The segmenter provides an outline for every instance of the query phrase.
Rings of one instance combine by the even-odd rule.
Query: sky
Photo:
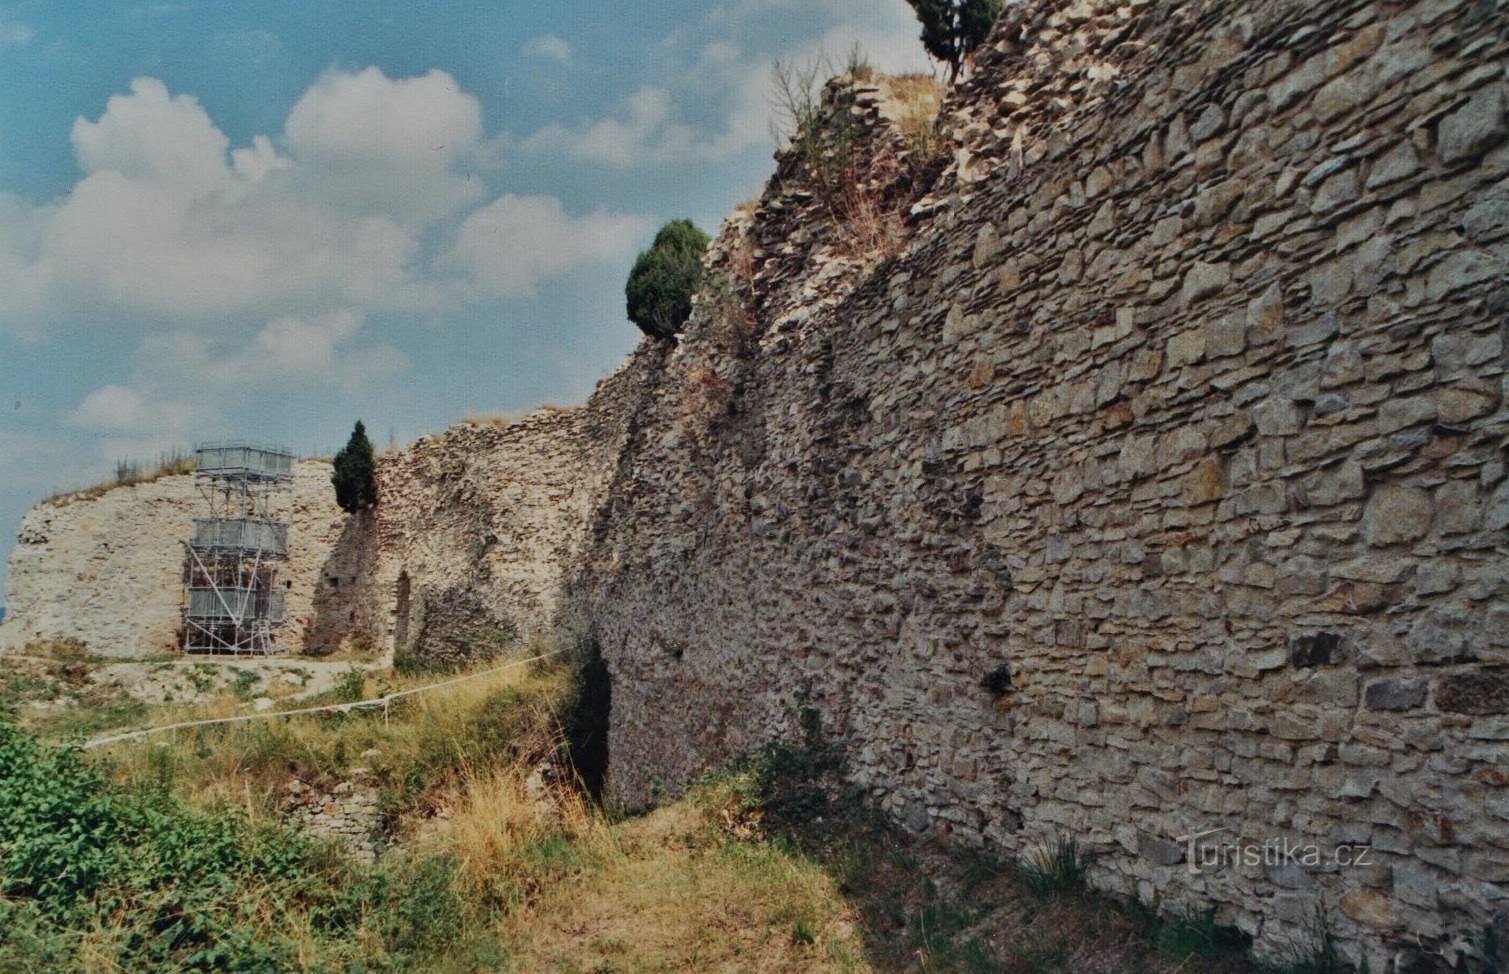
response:
[[[355,0],[0,0],[0,547],[7,555],[25,510],[47,495],[111,478],[118,460],[142,461],[210,439],[235,437],[285,444],[303,455],[334,453],[361,417],[378,447],[408,441],[466,418],[579,401],[630,352],[640,335],[624,316],[623,284],[633,259],[665,221],[688,216],[711,233],[738,202],[756,196],[773,167],[769,70],[774,58],[841,60],[856,43],[882,71],[929,70],[906,0],[726,0],[624,4]]]

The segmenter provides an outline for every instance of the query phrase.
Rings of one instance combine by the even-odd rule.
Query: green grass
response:
[[[1087,888],[1088,859],[1073,837],[1058,837],[1051,843],[1045,844],[1025,857],[1018,865],[1017,870],[1023,886],[1038,898],[1082,894]]]

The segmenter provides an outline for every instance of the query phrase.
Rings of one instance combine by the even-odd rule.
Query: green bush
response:
[[[645,334],[658,338],[673,338],[682,328],[690,315],[692,296],[702,284],[704,273],[702,258],[710,238],[688,219],[668,222],[657,234],[651,247],[638,255],[626,285],[627,315]]]
[[[1002,7],[1002,0],[908,0],[922,25],[922,41],[928,53],[950,67],[950,82],[956,79],[967,57],[988,35]]]
[[[358,419],[346,446],[333,459],[332,483],[335,489],[337,504],[344,512],[353,513],[371,507],[377,500],[376,466],[372,444],[367,436],[363,422]]]
[[[253,825],[241,815],[192,812],[160,787],[126,791],[114,787],[75,750],[48,747],[8,724],[0,723],[0,888],[15,922],[0,924],[0,958],[68,952],[72,932],[119,926],[120,961],[129,970],[289,970],[295,953],[292,943],[247,923],[257,898],[239,895],[254,887],[276,902],[291,903],[316,889],[309,843],[286,829]]]

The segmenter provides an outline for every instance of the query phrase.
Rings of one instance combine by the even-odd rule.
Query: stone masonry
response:
[[[36,639],[66,637],[82,640],[98,655],[132,658],[174,651],[180,648],[184,546],[191,536],[194,518],[207,516],[208,508],[189,475],[176,475],[137,485],[112,487],[98,496],[66,495],[33,508],[23,520],[15,548],[11,551],[6,596],[7,617],[0,627],[0,650],[15,650]],[[302,628],[313,613],[314,581],[341,534],[345,517],[334,504],[329,463],[305,460],[296,464],[293,489],[275,497],[274,511],[290,523],[291,560],[279,577],[294,583],[287,593],[290,636],[299,647]]]
[[[738,304],[705,299],[673,352],[644,347],[634,363],[655,391],[636,421],[574,590],[614,675],[611,790],[634,805],[792,727],[799,706],[814,706],[884,805],[904,825],[1019,854],[1064,835],[1096,850],[1095,882],[1171,909],[1213,906],[1270,950],[1306,935],[1322,907],[1348,952],[1379,970],[1430,969],[1493,924],[1504,932],[1509,901],[1509,499],[1505,362],[1509,197],[1508,12],[1501,3],[1052,2],[1010,7],[972,77],[945,107],[954,143],[947,169],[910,208],[899,253],[856,254],[803,187],[776,178],[762,199],[725,226],[712,261]],[[1212,828],[1218,842],[1315,844],[1323,863],[1243,862],[1200,870],[1180,837]],[[860,87],[850,111],[873,118],[876,90]],[[1368,846],[1365,865],[1338,865],[1341,847]]]
[[[306,572],[305,645],[357,642],[451,658],[470,653],[475,632],[561,628],[599,640],[613,676],[610,792],[632,807],[792,728],[806,706],[850,752],[854,774],[905,827],[1016,855],[1069,835],[1096,853],[1093,882],[1172,910],[1212,907],[1271,950],[1306,936],[1322,909],[1347,954],[1378,971],[1444,970],[1490,926],[1509,940],[1509,384],[1505,344],[1509,318],[1509,10],[1496,0],[1044,2],[1009,6],[973,73],[944,104],[944,156],[928,165],[882,79],[831,86],[826,105],[862,128],[854,193],[839,207],[804,185],[789,153],[763,196],[728,220],[709,258],[714,277],[678,344],[644,343],[586,405],[505,425],[464,424],[382,459],[377,512],[326,524],[319,569]],[[102,633],[118,646],[177,617],[153,581],[127,604],[110,603],[96,581],[124,543],[108,524],[165,500],[137,489],[27,518],[13,563],[6,632]],[[1207,859],[1221,845],[1316,847],[1318,861]],[[1186,835],[1216,829],[1191,860]]]

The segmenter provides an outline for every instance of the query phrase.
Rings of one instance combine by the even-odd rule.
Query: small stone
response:
[[[1431,300],[1438,300],[1456,291],[1486,281],[1500,278],[1503,274],[1504,264],[1492,255],[1482,251],[1466,250],[1451,252],[1431,269],[1426,285],[1426,297]]]
[[[1188,132],[1191,139],[1198,143],[1206,140],[1221,132],[1225,128],[1226,122],[1223,110],[1218,103],[1213,102],[1208,104],[1193,124],[1189,127]]]
[[[1245,348],[1245,321],[1239,312],[1217,318],[1206,326],[1206,352],[1212,359],[1238,354]]]
[[[1487,530],[1494,531],[1502,530],[1509,526],[1509,479],[1505,479],[1499,486],[1490,499],[1484,514],[1484,525]]]
[[[1509,228],[1509,198],[1501,197],[1494,197],[1477,203],[1468,209],[1461,222],[1462,229],[1469,239],[1481,243],[1489,242],[1503,235]]]
[[[1206,336],[1204,330],[1194,329],[1177,334],[1168,340],[1166,351],[1166,363],[1168,368],[1172,369],[1200,361],[1205,355]]]
[[[1196,260],[1184,278],[1181,294],[1182,303],[1187,307],[1199,301],[1220,293],[1230,281],[1230,267],[1225,264],[1215,264]]]
[[[1433,910],[1437,908],[1439,892],[1443,884],[1433,871],[1417,862],[1404,860],[1393,866],[1393,887],[1395,895],[1405,903]]]
[[[1326,393],[1316,398],[1313,407],[1314,416],[1320,417],[1327,416],[1347,410],[1350,404],[1345,396],[1335,393]]]
[[[978,233],[972,259],[973,267],[978,270],[985,268],[1000,251],[1000,243],[994,225],[987,223],[981,227]]]
[[[1262,295],[1249,301],[1247,306],[1246,321],[1248,341],[1253,344],[1260,344],[1277,339],[1283,330],[1284,314],[1282,292],[1276,283],[1269,286]]]
[[[1365,493],[1365,481],[1363,469],[1356,461],[1348,460],[1334,469],[1321,472],[1308,487],[1306,492],[1308,501],[1313,505],[1329,506],[1362,497]]]
[[[1429,494],[1423,490],[1390,484],[1375,489],[1367,504],[1363,518],[1363,532],[1369,543],[1378,547],[1420,539],[1429,531],[1434,508]]]
[[[1439,391],[1437,395],[1438,419],[1444,423],[1463,423],[1492,412],[1497,407],[1497,397],[1478,390],[1463,388],[1447,388]]]
[[[1347,892],[1340,898],[1340,908],[1345,915],[1356,922],[1379,929],[1386,929],[1392,927],[1394,920],[1394,913],[1388,897],[1379,891],[1370,889],[1355,889]]]
[[[1405,178],[1420,170],[1419,153],[1412,143],[1406,140],[1401,142],[1375,162],[1365,184],[1365,188],[1371,190]]]
[[[1385,680],[1369,684],[1364,691],[1364,705],[1367,709],[1375,711],[1401,711],[1420,707],[1425,702],[1427,686],[1423,680]]]
[[[1444,535],[1468,533],[1475,529],[1479,518],[1478,491],[1474,484],[1465,480],[1448,481],[1437,489],[1435,496],[1437,529]]]
[[[1451,675],[1442,679],[1435,694],[1435,702],[1438,709],[1446,712],[1482,716],[1509,713],[1509,670],[1496,669]]]
[[[1427,610],[1416,619],[1405,638],[1405,642],[1417,662],[1431,664],[1461,661],[1472,658],[1473,638],[1477,635],[1471,614],[1465,609],[1454,606],[1437,606]]]
[[[1302,323],[1291,325],[1286,332],[1286,341],[1289,346],[1297,348],[1325,341],[1335,336],[1340,330],[1339,320],[1334,313],[1326,312],[1311,318]]]
[[[1505,113],[1506,109],[1504,87],[1495,83],[1477,92],[1458,110],[1442,119],[1438,128],[1437,148],[1442,161],[1448,164],[1475,156],[1501,141],[1506,134]]]
[[[1264,871],[1267,879],[1277,887],[1292,889],[1306,889],[1314,886],[1316,882],[1314,876],[1308,871],[1296,864],[1285,862],[1276,862],[1265,865]]]
[[[1304,427],[1304,413],[1293,400],[1277,397],[1272,397],[1254,406],[1252,411],[1255,424],[1260,434],[1271,436],[1283,436],[1297,434]]]
[[[1183,862],[1186,857],[1186,847],[1184,843],[1177,842],[1144,833],[1138,833],[1138,854],[1157,865],[1168,866]]]
[[[1342,643],[1342,634],[1334,632],[1320,632],[1308,634],[1291,636],[1288,642],[1288,652],[1290,665],[1297,667],[1314,667],[1340,661],[1340,650]],[[1353,695],[1355,700],[1355,689]]]
[[[1400,557],[1370,555],[1331,564],[1329,573],[1333,578],[1381,585],[1401,583],[1416,571],[1416,566],[1407,559]]]
[[[1313,213],[1324,213],[1356,201],[1360,195],[1358,175],[1356,169],[1347,169],[1326,179],[1316,190],[1310,208]]]
[[[1421,396],[1389,398],[1379,408],[1379,432],[1390,433],[1403,428],[1434,421],[1437,415],[1437,404],[1428,396]]]

